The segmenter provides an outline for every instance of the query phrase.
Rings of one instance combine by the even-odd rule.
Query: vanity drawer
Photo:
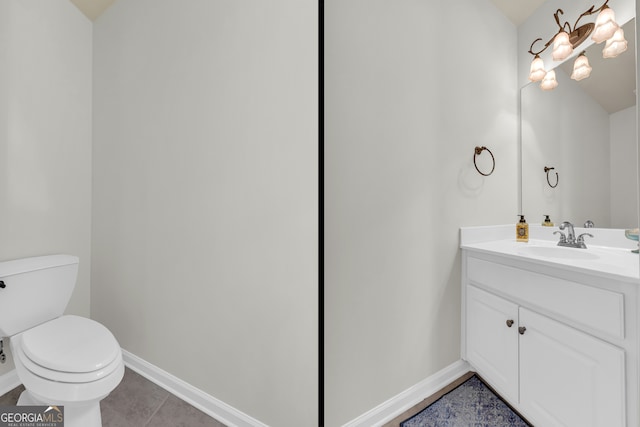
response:
[[[554,313],[568,320],[576,322],[594,330],[616,338],[624,339],[624,295],[622,294],[578,283],[520,269],[468,256],[467,263],[467,275],[469,282],[497,292],[501,295],[513,297],[514,301],[523,306],[529,306]]]

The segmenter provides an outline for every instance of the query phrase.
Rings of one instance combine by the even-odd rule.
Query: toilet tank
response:
[[[69,301],[75,285],[77,276],[79,259],[75,256],[65,255],[50,255],[0,262],[0,297],[0,337],[9,337],[62,315]]]

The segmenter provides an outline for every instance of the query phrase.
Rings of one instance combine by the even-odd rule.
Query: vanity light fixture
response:
[[[558,85],[554,72],[552,76],[545,76],[553,71],[545,72],[543,62],[539,55],[553,43],[552,57],[554,61],[562,61],[571,55],[573,51],[591,35],[595,43],[607,42],[603,51],[603,58],[612,58],[627,50],[627,42],[624,38],[624,33],[615,20],[615,15],[612,9],[607,6],[609,0],[605,0],[604,4],[597,9],[593,6],[581,14],[576,21],[573,28],[568,22],[560,23],[560,15],[564,14],[563,9],[557,9],[553,16],[560,30],[538,51],[533,50],[534,45],[544,39],[538,38],[532,43],[528,52],[534,56],[531,66],[529,78],[532,82],[541,82],[542,90],[551,90]],[[576,80],[580,80],[589,77],[591,70],[586,56],[583,51],[576,60],[573,73],[571,77]],[[578,26],[581,18],[600,12],[595,23],[588,23]]]

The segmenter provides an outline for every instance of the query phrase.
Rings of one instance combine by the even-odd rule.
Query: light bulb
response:
[[[558,86],[558,83],[556,79],[556,75],[554,70],[549,70],[546,74],[540,85],[541,89],[546,91],[547,90],[551,90]]]
[[[536,55],[532,61],[530,71],[529,80],[533,82],[537,82],[541,81],[544,77],[546,73],[543,60],[541,59],[539,55]]]
[[[618,28],[618,29],[611,38],[607,41],[604,49],[603,50],[603,58],[613,58],[617,56],[623,52],[627,50],[628,43],[624,36],[624,32],[622,28]]]
[[[552,57],[554,61],[561,61],[567,58],[573,51],[573,47],[569,40],[569,35],[565,31],[561,31],[554,37],[554,43],[553,48]]]
[[[599,14],[597,18],[594,30],[591,38],[594,42],[599,44],[608,39],[611,38],[619,27],[619,26],[615,21],[615,15],[612,9],[606,6]]]
[[[583,51],[578,57],[574,63],[573,71],[570,78],[579,81],[586,78],[590,75],[592,68],[589,64],[588,59]]]

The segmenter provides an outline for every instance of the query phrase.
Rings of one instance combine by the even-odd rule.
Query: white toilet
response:
[[[79,261],[77,257],[66,255],[53,255],[0,262],[0,337],[9,337],[17,374],[26,389],[19,398],[18,405],[64,405],[64,427],[101,427],[100,400],[106,397],[120,382],[124,374],[124,367],[120,346],[109,330],[98,322],[82,317],[63,314],[75,286]]]

